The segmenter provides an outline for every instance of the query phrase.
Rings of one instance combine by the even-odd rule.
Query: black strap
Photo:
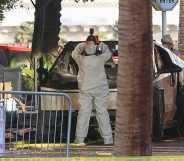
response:
[[[96,55],[97,56],[103,54],[102,52],[102,48],[101,51],[99,45],[97,45],[96,48],[96,52],[92,54],[87,54],[85,50],[85,48],[81,53],[81,55],[85,56],[89,56]]]

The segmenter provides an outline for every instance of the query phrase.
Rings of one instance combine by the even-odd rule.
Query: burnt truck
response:
[[[154,48],[153,57],[153,66],[154,70],[153,75],[153,140],[159,141],[164,135],[164,130],[171,128],[178,132],[178,135],[183,135],[182,129],[183,129],[182,122],[183,124],[183,112],[182,105],[183,98],[182,83],[183,79],[182,77],[184,65],[184,61],[179,57],[169,50],[165,48],[161,45],[155,42],[153,44]],[[40,80],[40,91],[58,91],[63,92],[69,94],[72,100],[72,106],[73,110],[72,119],[72,129],[71,138],[74,139],[77,114],[79,108],[79,104],[78,100],[79,94],[77,83],[77,79],[78,67],[75,61],[72,59],[71,54],[75,47],[80,41],[72,42],[74,41],[66,43],[66,44],[53,65],[45,77],[39,76],[45,79]],[[115,118],[117,106],[116,105],[117,87],[116,80],[117,82],[118,59],[118,41],[104,41],[105,44],[107,44],[112,53],[112,57],[105,65],[105,69],[109,85],[110,91],[109,102],[109,106],[108,111],[109,111],[112,129],[114,130],[115,126]],[[88,138],[98,138],[98,125],[95,118],[95,111],[93,111],[92,114],[88,136]],[[47,103],[47,100],[41,100],[46,103]],[[48,109],[42,109],[40,110],[50,110]]]

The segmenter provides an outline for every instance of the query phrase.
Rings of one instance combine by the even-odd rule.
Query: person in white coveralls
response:
[[[78,82],[78,86],[80,93],[79,101],[80,107],[77,119],[76,134],[75,143],[79,144],[83,144],[88,132],[90,117],[92,112],[93,106],[96,111],[96,116],[99,126],[100,132],[104,140],[104,144],[113,144],[112,130],[110,123],[109,115],[107,110],[108,104],[109,89],[104,66],[107,61],[111,58],[112,54],[109,49],[107,45],[102,42],[99,42],[96,36],[93,35],[93,29],[91,29],[90,34],[87,38],[86,42],[83,42],[77,45],[73,51],[72,54],[73,59],[75,60],[77,64],[79,69],[77,78]]]

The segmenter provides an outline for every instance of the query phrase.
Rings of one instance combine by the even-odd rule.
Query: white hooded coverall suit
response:
[[[104,143],[107,144],[112,144],[113,142],[112,133],[109,116],[107,109],[108,103],[108,99],[109,91],[108,84],[105,72],[104,63],[105,65],[106,61],[110,59],[112,54],[111,53],[107,45],[101,42],[99,45],[102,50],[102,54],[97,56],[95,55],[90,55],[96,52],[96,45],[90,46],[86,45],[85,41],[82,43],[78,44],[72,53],[72,57],[76,62],[79,68],[78,76],[77,76],[79,91],[80,89],[80,98],[79,96],[80,109],[78,114],[76,130],[76,142],[81,143],[83,143],[85,138],[86,138],[88,131],[89,123],[91,114],[93,107],[96,109],[96,117],[99,125],[100,131],[101,134],[104,139]],[[91,56],[85,56],[80,54],[84,51],[88,54]]]

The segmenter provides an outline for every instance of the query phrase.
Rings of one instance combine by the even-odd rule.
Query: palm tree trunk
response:
[[[147,0],[120,0],[119,3],[119,51],[118,92],[118,98],[117,104],[118,106],[116,118],[115,143],[115,147],[114,149],[115,155],[125,156],[128,155],[151,155],[152,149],[151,145],[152,103],[152,14],[151,1]]]
[[[178,37],[179,41],[178,45],[179,51],[182,51],[180,52],[184,53],[184,0],[180,0],[180,9],[179,24],[179,33]]]

